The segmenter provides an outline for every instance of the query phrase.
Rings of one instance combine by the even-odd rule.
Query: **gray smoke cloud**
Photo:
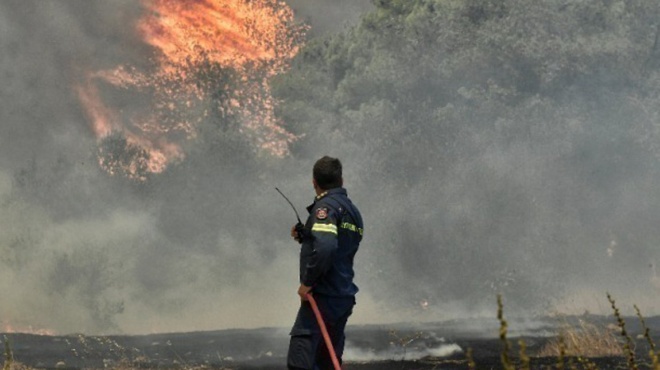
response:
[[[88,71],[111,69],[119,65],[142,66],[152,54],[134,31],[142,10],[138,1],[3,1],[0,6],[0,74],[2,81],[0,88],[0,290],[3,296],[0,306],[0,328],[52,330],[57,333],[136,333],[199,330],[234,327],[289,326],[297,305],[297,247],[288,237],[288,229],[295,221],[293,213],[274,190],[279,184],[302,210],[313,195],[310,178],[312,158],[302,164],[290,158],[273,159],[276,169],[260,174],[250,162],[251,153],[236,154],[228,147],[227,157],[197,158],[192,154],[176,175],[156,177],[147,186],[111,176],[99,168],[96,157],[97,143],[73,88]],[[327,32],[355,17],[356,6],[297,3],[301,20],[316,22],[311,15],[318,6],[333,12],[333,17],[318,19],[318,32]]]
[[[332,127],[322,128],[296,156],[258,161],[254,153],[230,149],[210,158],[191,153],[176,171],[155,176],[146,186],[106,174],[96,163],[97,143],[72,88],[81,76],[81,69],[100,70],[123,64],[140,65],[150,55],[133,30],[142,10],[136,1],[4,1],[0,3],[0,208],[0,324],[21,328],[45,328],[60,333],[135,333],[290,325],[297,306],[297,246],[288,238],[288,229],[295,221],[293,213],[273,188],[278,185],[301,210],[312,199],[311,164],[324,154],[339,156],[344,161],[346,187],[365,215],[367,236],[357,259],[357,281],[362,289],[352,323],[381,323],[411,320],[437,320],[468,315],[494,315],[494,306],[463,298],[464,290],[481,291],[492,302],[497,291],[510,284],[517,284],[519,297],[537,303],[545,291],[533,292],[538,286],[552,286],[555,276],[547,266],[566,271],[572,286],[567,296],[552,302],[554,310],[608,312],[603,300],[605,288],[647,310],[658,305],[648,263],[658,256],[654,240],[658,211],[645,208],[642,194],[652,193],[657,174],[634,171],[645,163],[625,162],[625,169],[612,170],[609,159],[589,158],[590,167],[573,166],[558,155],[575,141],[539,141],[537,146],[495,144],[472,156],[468,148],[479,147],[479,134],[466,139],[463,159],[448,168],[411,171],[406,164],[384,164],[366,155],[365,147],[335,145]],[[299,17],[311,22],[313,35],[340,30],[371,8],[369,1],[290,0]],[[465,281],[452,280],[470,269],[471,255],[487,252],[499,245],[511,245],[517,253],[492,254],[492,268],[500,272],[497,280],[483,278],[477,270]],[[361,176],[361,168],[389,167],[392,184],[380,184]],[[578,193],[592,209],[564,202],[561,195]],[[583,154],[600,153],[601,142],[586,139]],[[497,220],[484,219],[482,211],[485,206],[503,209]],[[456,261],[455,269],[438,270],[437,260]],[[410,244],[425,247],[426,254],[407,253]],[[587,176],[574,175],[586,167],[595,171]],[[446,299],[437,299],[438,291],[446,292]],[[479,245],[482,250],[468,249],[465,245]],[[549,187],[547,178],[559,179]]]

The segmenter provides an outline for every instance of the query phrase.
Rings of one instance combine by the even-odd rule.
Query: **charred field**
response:
[[[649,357],[650,345],[659,339],[660,317],[647,318],[644,325],[636,317],[624,318],[633,351],[625,352],[626,336],[622,336],[616,317],[591,315],[513,320],[505,341],[499,335],[501,323],[493,319],[467,319],[428,323],[352,326],[347,331],[347,344],[344,356],[344,369],[366,370],[377,369],[505,369],[502,356],[506,352],[513,368],[543,369],[548,368],[622,369],[633,368],[629,362],[632,353],[636,368],[653,370],[653,359]],[[287,330],[283,328],[262,328],[137,335],[88,336],[80,334],[57,336],[11,333],[3,334],[1,338],[5,346],[5,369],[20,366],[42,369],[132,369],[257,369],[272,370],[285,368],[288,339]],[[608,352],[603,348],[587,356],[571,353],[571,336],[585,329],[584,322],[603,330],[589,335],[616,338],[615,352]],[[554,355],[547,350],[559,341],[561,336],[564,349]],[[574,328],[573,334],[567,334],[567,327]],[[580,348],[583,353],[590,352],[591,348]],[[649,335],[644,335],[647,328]]]

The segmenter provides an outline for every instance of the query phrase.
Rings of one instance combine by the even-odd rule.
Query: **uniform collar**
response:
[[[313,203],[307,207],[307,212],[311,212],[313,208],[316,203],[317,202],[325,197],[326,197],[333,194],[341,194],[346,195],[347,193],[345,189],[340,187],[336,188],[334,188],[326,191],[316,196]]]
[[[315,201],[318,201],[329,195],[334,194],[341,194],[346,195],[347,193],[345,189],[341,187],[337,187],[326,191],[316,196]]]

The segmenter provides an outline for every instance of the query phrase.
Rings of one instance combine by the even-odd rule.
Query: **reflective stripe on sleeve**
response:
[[[333,224],[325,224],[315,223],[312,227],[312,231],[321,232],[331,233],[336,235],[338,234],[337,230],[337,226]]]
[[[359,228],[355,225],[347,222],[343,222],[340,226],[342,228],[347,229],[354,232],[359,233],[361,236],[363,233],[363,229],[361,228]]]

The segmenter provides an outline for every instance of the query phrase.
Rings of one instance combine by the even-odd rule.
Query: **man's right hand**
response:
[[[293,239],[299,243],[302,241],[300,239],[298,233],[296,229],[296,228],[295,224],[291,229],[291,235]]]

